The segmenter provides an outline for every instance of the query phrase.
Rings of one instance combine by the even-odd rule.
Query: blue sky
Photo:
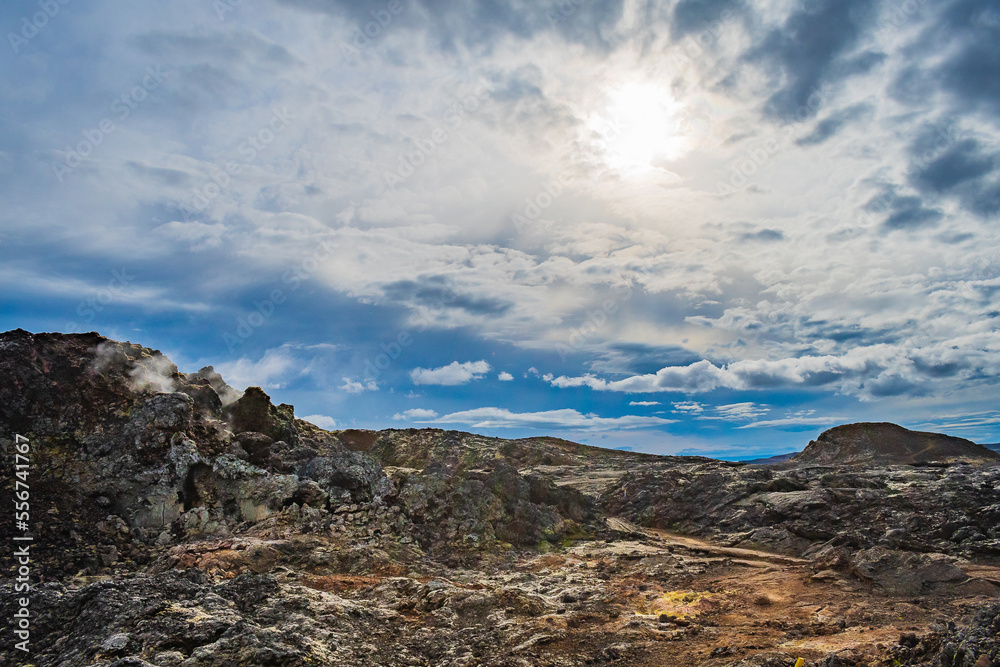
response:
[[[0,57],[0,300],[0,327],[45,331],[90,331],[159,348],[187,372],[211,363],[237,388],[256,384],[322,426],[373,428],[435,426],[505,436],[546,435],[641,451],[739,456],[792,451],[838,422],[884,420],[988,442],[1000,441],[1000,270],[997,213],[1000,208],[1000,11],[993,2],[905,0],[548,2],[246,0],[122,2],[5,2],[0,14],[6,44]]]

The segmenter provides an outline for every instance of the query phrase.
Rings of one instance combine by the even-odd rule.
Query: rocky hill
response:
[[[29,437],[37,463],[32,495],[48,516],[39,525],[39,573],[49,577],[101,570],[101,564],[129,567],[148,559],[148,549],[198,539],[229,538],[247,525],[277,520],[293,508],[328,528],[354,526],[366,535],[395,532],[432,550],[439,549],[449,554],[499,543],[533,547],[546,538],[559,544],[564,534],[580,532],[593,513],[581,495],[536,477],[522,476],[502,459],[460,475],[428,467],[390,478],[376,459],[348,448],[335,435],[294,417],[292,405],[274,405],[259,387],[236,393],[210,367],[193,374],[180,373],[160,352],[132,344],[111,341],[97,335],[31,334],[17,330],[0,336],[0,427],[5,435],[5,464],[11,460],[9,433]]]
[[[599,448],[551,437],[537,437],[518,439],[503,439],[456,431],[427,428],[423,429],[392,429],[377,431],[351,429],[333,432],[340,441],[353,451],[364,451],[379,460],[383,465],[421,469],[432,464],[440,464],[452,468],[477,468],[501,460],[519,469],[537,466],[562,466],[601,465],[624,466],[643,462],[662,461],[665,457],[649,454]]]
[[[912,431],[892,423],[858,423],[834,427],[824,432],[793,459],[798,463],[809,464],[875,464],[884,465],[939,461],[967,460],[971,461],[1000,460],[1000,454],[966,439],[935,433]]]
[[[448,667],[566,665],[792,665],[801,656],[809,667],[882,665],[977,667],[1000,660],[999,608],[986,607],[1000,592],[1000,465],[949,462],[867,467],[788,462],[773,466],[608,451],[552,438],[506,440],[437,429],[329,432],[296,418],[292,405],[275,405],[260,388],[233,389],[210,367],[184,374],[156,350],[93,335],[33,334],[19,330],[0,334],[0,470],[5,498],[15,495],[15,453],[28,447],[29,527],[14,524],[14,512],[0,512],[0,534],[30,536],[30,651],[26,655],[8,641],[23,592],[14,586],[20,564],[5,550],[0,588],[1,663],[47,666],[149,667],[245,665],[443,665]]]

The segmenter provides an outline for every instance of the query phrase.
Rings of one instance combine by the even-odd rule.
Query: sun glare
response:
[[[612,167],[624,171],[646,170],[654,167],[656,161],[676,159],[688,151],[690,143],[683,133],[682,106],[664,86],[648,83],[630,83],[612,92],[609,96],[609,103],[604,113],[595,114],[589,125],[591,130],[599,133],[606,162]]]

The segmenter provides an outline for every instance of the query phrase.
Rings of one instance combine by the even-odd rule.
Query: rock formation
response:
[[[806,464],[872,464],[881,465],[924,462],[969,460],[973,461],[1000,460],[1000,454],[988,448],[965,439],[936,433],[912,431],[892,423],[857,423],[835,427],[824,432],[795,457],[796,462]]]

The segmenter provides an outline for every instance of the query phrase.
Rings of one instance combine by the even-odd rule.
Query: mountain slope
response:
[[[644,462],[660,462],[672,460],[710,460],[699,457],[666,457],[658,455],[600,448],[551,437],[536,437],[517,439],[504,439],[457,431],[427,428],[423,429],[391,429],[376,431],[354,429],[333,432],[346,447],[356,451],[364,451],[379,460],[383,465],[421,469],[433,464],[439,464],[451,468],[476,468],[501,460],[519,469],[537,466],[570,466],[597,465],[626,466]]]
[[[892,423],[857,423],[834,427],[824,432],[792,460],[799,464],[873,464],[888,465],[935,461],[939,462],[961,460],[981,461],[1000,460],[1000,454],[966,439],[935,433],[912,431]]]

